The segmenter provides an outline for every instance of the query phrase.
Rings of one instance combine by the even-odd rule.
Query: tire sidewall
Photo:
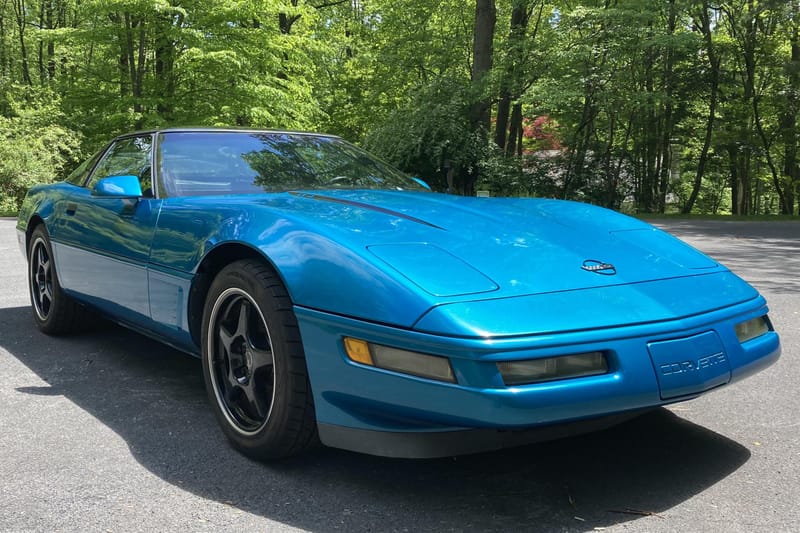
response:
[[[239,263],[233,263],[221,271],[212,283],[208,292],[204,308],[201,335],[201,353],[204,378],[208,398],[215,416],[227,438],[238,448],[253,455],[260,455],[264,449],[275,446],[280,438],[281,429],[286,426],[286,420],[289,414],[289,385],[288,372],[289,358],[286,352],[286,338],[280,323],[277,319],[274,299],[265,288],[242,269]],[[274,388],[272,405],[266,422],[256,431],[244,433],[234,426],[225,413],[226,407],[221,404],[212,376],[213,368],[211,361],[213,354],[213,335],[211,317],[215,305],[226,290],[234,287],[247,294],[256,304],[267,325],[273,357]]]
[[[52,327],[53,317],[58,313],[58,306],[61,305],[61,289],[56,270],[54,257],[48,233],[46,229],[43,225],[39,225],[32,232],[28,248],[28,290],[32,308],[32,314],[37,325],[42,331],[47,331]],[[50,273],[53,287],[50,308],[46,317],[42,318],[39,313],[34,293],[33,280],[34,276],[33,267],[33,253],[38,243],[40,243],[44,246],[50,261]]]

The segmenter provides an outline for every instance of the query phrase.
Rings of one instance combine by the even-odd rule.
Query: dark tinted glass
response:
[[[422,186],[401,172],[377,160],[365,152],[337,138],[304,134],[260,132],[173,132],[160,135],[159,150],[159,173],[167,196],[186,196],[216,194],[241,194],[316,189],[356,189],[425,190]]]
[[[91,187],[100,179],[112,176],[133,175],[139,178],[141,187],[147,197],[151,193],[151,152],[152,140],[151,135],[122,139],[114,143],[96,167],[87,185]]]

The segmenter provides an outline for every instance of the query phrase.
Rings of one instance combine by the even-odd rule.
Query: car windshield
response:
[[[426,190],[420,183],[348,143],[335,137],[308,134],[273,132],[167,132],[159,136],[158,167],[165,196],[189,196],[223,194],[245,194],[294,190],[331,189]]]

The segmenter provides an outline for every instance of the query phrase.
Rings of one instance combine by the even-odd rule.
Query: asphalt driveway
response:
[[[757,286],[769,300],[772,319],[783,338],[782,360],[765,372],[694,401],[659,410],[604,432],[500,452],[448,459],[415,461],[384,459],[329,449],[268,466],[245,459],[226,444],[207,406],[199,361],[116,326],[70,338],[51,338],[39,333],[32,322],[25,283],[25,262],[18,249],[12,220],[0,220],[0,531],[511,531],[797,531],[800,519],[800,400],[797,381],[800,367],[800,223],[675,221],[657,223],[723,262]]]

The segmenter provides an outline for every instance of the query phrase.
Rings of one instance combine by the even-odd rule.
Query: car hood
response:
[[[303,191],[257,195],[169,198],[161,208],[150,257],[152,268],[175,272],[198,273],[205,257],[223,258],[214,250],[232,243],[257,248],[277,268],[296,307],[439,334],[467,336],[506,336],[576,327],[583,329],[693,316],[759,297],[754,289],[711,259],[664,232],[633,218],[586,204],[553,200],[474,198],[431,193],[341,190],[337,191]],[[581,309],[581,320],[565,307]]]
[[[471,299],[507,297],[611,286],[698,275],[724,269],[708,257],[666,233],[638,220],[586,204],[551,200],[472,198],[440,194],[379,191],[320,191],[292,193],[280,200],[281,208],[325,228],[338,241],[363,250],[431,295],[444,298],[467,296]]]

